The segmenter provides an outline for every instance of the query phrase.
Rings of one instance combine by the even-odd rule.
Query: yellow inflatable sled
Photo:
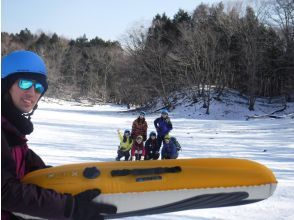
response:
[[[186,159],[168,160],[123,162],[105,162],[74,164],[39,170],[28,174],[21,180],[25,183],[32,183],[48,189],[53,189],[59,192],[66,193],[76,194],[88,189],[92,189],[99,188],[103,193],[93,200],[116,205],[119,208],[117,214],[106,216],[106,218],[113,218],[164,213],[191,209],[221,207],[246,204],[263,200],[271,196],[275,190],[277,184],[277,180],[271,170],[260,164],[252,161],[240,159],[218,158],[205,158],[201,159]]]

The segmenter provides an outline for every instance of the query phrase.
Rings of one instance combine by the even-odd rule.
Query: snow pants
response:
[[[119,160],[123,157],[125,157],[125,161],[128,161],[130,157],[130,151],[126,151],[118,150],[117,153],[118,154],[116,158],[117,161],[121,161]]]
[[[157,151],[150,151],[146,150],[146,154],[144,160],[157,160],[159,157],[159,152]]]

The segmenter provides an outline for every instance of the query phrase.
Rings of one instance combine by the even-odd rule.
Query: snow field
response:
[[[232,115],[222,120],[213,120],[208,116],[209,120],[192,118],[184,114],[183,107],[170,114],[174,128],[171,134],[177,137],[183,149],[180,153],[180,158],[229,157],[250,159],[261,163],[273,170],[279,182],[276,191],[272,197],[262,202],[242,206],[208,209],[194,210],[150,216],[127,218],[128,219],[195,219],[206,220],[210,219],[219,220],[255,219],[260,220],[264,219],[271,220],[286,219],[290,220],[294,219],[293,209],[294,199],[294,119],[266,119],[245,121],[243,117],[238,118],[242,120],[230,120]],[[33,134],[28,137],[30,147],[43,158],[46,164],[55,166],[64,164],[96,161],[114,161],[118,144],[117,129],[130,129],[133,121],[137,117],[137,113],[127,113],[125,107],[113,105],[104,105],[89,107],[79,106],[75,103],[65,102],[60,103],[54,102],[41,102],[38,109],[32,117],[35,128]],[[148,132],[154,130],[153,121],[159,114],[147,114]]]

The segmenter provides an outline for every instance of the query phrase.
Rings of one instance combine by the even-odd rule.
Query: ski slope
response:
[[[251,159],[266,165],[274,171],[279,183],[276,191],[272,197],[262,202],[241,206],[221,208],[192,210],[167,214],[127,218],[125,219],[140,219],[149,220],[162,219],[233,220],[247,219],[260,220],[294,219],[294,119],[266,119],[245,121],[243,117],[242,120],[209,120],[184,117],[177,111],[170,114],[174,128],[171,134],[177,137],[182,146],[183,150],[180,154],[180,158],[228,157]],[[130,129],[133,120],[138,116],[134,113],[127,113],[125,107],[112,105],[103,105],[90,107],[80,106],[72,102],[65,102],[59,103],[50,101],[46,102],[42,101],[32,118],[35,128],[33,134],[28,137],[30,147],[49,165],[60,165],[68,163],[73,163],[101,161],[114,161],[118,144],[117,129]],[[159,114],[145,116],[149,125],[148,132],[154,130],[153,121]]]

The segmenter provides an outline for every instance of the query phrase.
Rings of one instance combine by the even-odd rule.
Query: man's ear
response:
[[[4,101],[9,101],[7,100],[12,101],[11,95],[10,95],[9,91],[7,91],[2,94],[1,95],[1,99]]]

